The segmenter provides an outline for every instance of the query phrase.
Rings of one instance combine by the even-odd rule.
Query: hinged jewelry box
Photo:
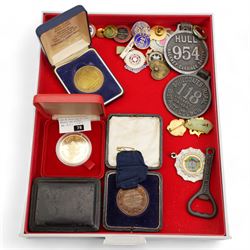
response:
[[[121,86],[96,50],[90,47],[91,43],[91,38],[89,29],[88,16],[86,11],[83,7],[79,5],[48,21],[37,28],[36,33],[40,40],[43,50],[47,57],[50,63],[54,68],[54,72],[68,93],[92,93],[99,94],[103,97],[105,105],[122,95],[123,91]]]

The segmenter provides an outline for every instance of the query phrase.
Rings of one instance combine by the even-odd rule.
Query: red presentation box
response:
[[[209,52],[209,58],[205,68],[211,75],[210,85],[212,96],[211,105],[205,115],[206,119],[210,120],[214,126],[213,130],[207,135],[195,136],[188,133],[181,137],[173,137],[166,129],[167,125],[175,118],[166,108],[162,97],[165,86],[172,78],[179,74],[172,70],[165,80],[156,81],[151,78],[150,71],[146,69],[137,74],[125,70],[123,60],[115,53],[117,44],[114,40],[94,37],[91,45],[101,56],[124,89],[124,94],[116,100],[104,107],[98,96],[87,95],[81,99],[78,95],[70,95],[67,99],[60,95],[67,93],[57,78],[45,55],[41,53],[37,95],[34,100],[36,109],[32,155],[25,222],[23,232],[23,236],[72,236],[72,233],[38,233],[30,232],[28,227],[31,189],[33,180],[38,177],[94,177],[103,180],[104,174],[108,169],[104,166],[105,138],[106,115],[113,113],[146,114],[159,114],[163,120],[163,162],[161,168],[157,171],[162,175],[163,189],[163,214],[162,229],[158,232],[151,233],[147,232],[115,232],[106,230],[102,225],[98,232],[74,233],[80,237],[105,237],[107,243],[122,243],[122,239],[129,239],[135,243],[144,241],[145,237],[180,237],[211,238],[216,239],[229,237],[226,218],[225,203],[223,189],[223,176],[221,163],[219,133],[214,62],[212,15],[169,15],[89,14],[89,23],[93,24],[97,29],[110,24],[131,26],[138,20],[146,21],[150,26],[161,25],[175,30],[178,24],[182,22],[188,22],[202,26],[208,37],[206,41]],[[73,102],[84,102],[99,106],[100,121],[94,121],[92,125],[93,129],[88,135],[93,140],[100,140],[95,142],[96,147],[92,156],[98,164],[94,171],[90,175],[87,170],[82,172],[76,171],[72,173],[63,168],[53,169],[53,163],[56,157],[53,149],[47,145],[53,145],[59,136],[55,129],[57,122],[52,120],[48,111],[43,103],[50,102],[66,104]],[[216,151],[211,176],[211,190],[218,207],[217,216],[211,219],[204,219],[192,216],[187,211],[186,207],[189,198],[199,190],[201,183],[197,182],[193,183],[185,181],[177,174],[174,165],[175,160],[170,157],[172,152],[178,152],[189,147],[199,148],[204,152],[207,147],[214,147]],[[47,21],[57,15],[52,13],[44,13],[43,22]]]

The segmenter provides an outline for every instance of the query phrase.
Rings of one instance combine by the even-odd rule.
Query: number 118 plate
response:
[[[193,74],[191,75],[180,75],[172,79],[167,85],[164,92],[163,96],[164,102],[168,110],[174,115],[181,118],[185,119],[189,119],[193,117],[197,117],[205,113],[209,107],[211,102],[211,93],[209,85],[209,81],[210,77],[205,80],[197,74]]]
[[[191,74],[196,72],[200,70],[207,63],[208,57],[208,49],[206,44],[204,40],[199,39],[193,34],[192,29],[190,24],[190,30],[181,29],[181,25],[178,25],[177,30],[168,38],[164,48],[164,56],[167,62],[171,68],[180,73],[187,74]]]

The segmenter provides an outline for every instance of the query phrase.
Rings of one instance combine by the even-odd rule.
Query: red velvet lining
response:
[[[152,26],[158,24],[175,29],[177,24],[184,21],[200,25],[203,27],[208,35],[207,43],[209,51],[209,60],[205,67],[211,74],[211,80],[210,84],[212,93],[212,102],[210,107],[204,116],[206,118],[213,122],[214,126],[212,132],[208,135],[201,135],[200,138],[188,134],[188,132],[182,137],[173,137],[165,129],[168,123],[175,117],[167,111],[164,105],[162,97],[165,86],[177,73],[172,70],[166,79],[159,81],[153,80],[150,76],[150,70],[147,68],[138,74],[134,74],[124,69],[124,62],[116,55],[115,50],[116,46],[121,45],[110,39],[102,39],[95,37],[92,41],[92,45],[102,57],[118,80],[124,88],[124,95],[112,103],[106,106],[106,110],[107,114],[114,113],[153,113],[160,114],[163,119],[163,163],[162,167],[159,171],[163,177],[163,227],[161,231],[153,234],[208,235],[226,235],[224,211],[222,179],[220,159],[219,136],[217,116],[216,96],[214,63],[212,29],[212,20],[211,16],[181,16],[172,15],[168,16],[160,15],[89,15],[89,20],[98,28],[110,24],[124,24],[131,27],[134,22],[139,20],[143,20],[147,22]],[[211,178],[211,191],[215,199],[218,206],[218,213],[216,217],[212,219],[202,219],[189,215],[186,209],[187,202],[192,195],[200,189],[201,182],[191,183],[184,180],[176,174],[176,170],[174,166],[174,161],[170,156],[171,151],[179,154],[180,150],[191,146],[195,148],[200,148],[204,152],[206,147],[214,147],[216,151]],[[27,227],[29,208],[29,200],[32,181],[35,177],[41,176],[41,162],[43,135],[44,120],[40,114],[36,114],[35,128],[28,197],[26,214],[25,233],[29,232]],[[45,56],[41,52],[38,93],[66,93],[53,71]],[[116,232],[106,231],[102,226],[99,231],[93,234],[108,233],[114,233]],[[48,20],[56,14],[44,14],[44,21]],[[207,208],[201,203],[195,204],[194,209],[198,206],[203,209]],[[117,232],[117,234],[123,234],[123,232]]]

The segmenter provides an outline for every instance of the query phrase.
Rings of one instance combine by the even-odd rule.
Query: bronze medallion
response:
[[[117,205],[121,212],[128,216],[137,216],[142,214],[147,208],[149,204],[149,196],[147,191],[143,186],[139,185],[138,186],[137,188],[136,188],[124,190],[125,189],[120,189],[117,194],[116,199],[116,201]]]
[[[97,68],[97,67],[89,65],[79,68],[76,72],[74,78],[74,82],[75,86],[79,91],[87,93],[92,93],[98,91],[102,86],[104,82],[104,76],[100,69]]]

